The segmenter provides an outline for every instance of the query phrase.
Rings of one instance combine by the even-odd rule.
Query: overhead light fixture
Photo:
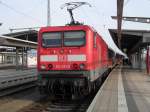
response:
[[[150,19],[145,20],[149,23],[150,21]]]
[[[138,21],[138,18],[135,18],[135,21]]]

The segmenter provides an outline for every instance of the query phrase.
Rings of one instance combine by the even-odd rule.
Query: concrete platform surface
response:
[[[102,87],[97,94],[87,111],[88,112],[150,112],[150,76],[143,72],[139,70],[135,70],[123,68],[117,68],[112,71]]]

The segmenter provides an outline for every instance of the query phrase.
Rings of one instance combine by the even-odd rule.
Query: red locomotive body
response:
[[[44,27],[40,29],[38,36],[38,67],[39,85],[40,89],[50,93],[56,94],[63,93],[69,93],[74,94],[78,93],[83,94],[89,92],[93,88],[94,88],[97,83],[95,83],[97,80],[100,81],[102,74],[107,71],[110,63],[108,57],[108,47],[107,45],[98,33],[95,32],[91,27],[84,25],[79,25],[77,26],[66,26],[48,27]]]

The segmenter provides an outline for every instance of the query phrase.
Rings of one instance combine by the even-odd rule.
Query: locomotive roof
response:
[[[54,28],[52,29],[59,28],[64,28],[62,29],[66,28],[70,28],[68,27],[72,28],[70,27],[75,28],[88,28],[93,29],[91,26],[87,25],[73,25],[71,26],[51,26],[41,27],[41,29]]]

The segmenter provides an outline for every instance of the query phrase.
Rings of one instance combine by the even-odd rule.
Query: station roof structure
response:
[[[26,31],[17,32],[13,33],[5,34],[2,36],[0,36],[0,46],[16,47],[27,47],[35,49],[37,48],[37,32],[39,31],[33,30],[30,30]]]
[[[123,51],[125,50],[128,55],[129,55],[139,50],[139,48],[143,48],[148,46],[150,43],[150,31],[146,30],[135,30],[123,29],[121,35],[122,33],[121,44],[121,50]],[[117,31],[117,29],[109,29],[110,35],[111,33],[112,38],[117,46],[118,46]]]
[[[28,30],[26,31],[16,32],[12,33],[4,34],[4,36],[8,36],[19,39],[26,40],[34,42],[37,42],[37,35],[38,31],[34,30]]]
[[[19,39],[11,37],[5,36],[0,36],[0,46],[4,46],[15,47],[29,47],[35,49],[37,46],[37,42],[34,42],[26,40]]]

